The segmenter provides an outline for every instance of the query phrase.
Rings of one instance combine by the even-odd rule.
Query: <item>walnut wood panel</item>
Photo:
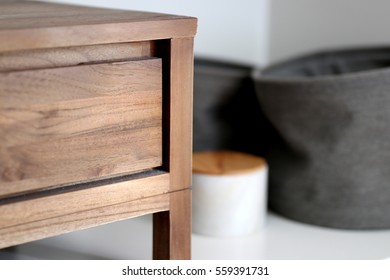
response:
[[[169,65],[164,65],[164,72],[170,73],[168,76],[169,82],[164,84],[164,90],[169,93],[169,98],[164,105],[168,114],[165,116],[164,123],[166,130],[169,131],[169,141],[164,144],[164,153],[165,157],[164,166],[171,173],[170,186],[170,204],[169,211],[153,214],[153,259],[191,259],[191,201],[192,149],[192,104],[193,82],[193,38],[171,39],[169,45],[165,42],[161,42],[158,48],[166,50],[162,56],[170,61]]]
[[[51,69],[5,73],[0,74],[0,197],[7,195],[45,188],[58,185],[89,180],[161,166],[162,158],[162,124],[161,60],[156,58],[147,60],[79,66]]]
[[[149,177],[82,190],[23,201],[4,205],[0,205],[0,248],[22,243],[77,230],[150,213],[169,210],[169,174],[162,174]]]
[[[13,51],[0,53],[0,72],[6,72],[18,70],[38,69],[68,66],[72,66],[91,63],[137,59],[150,57],[153,43],[150,40],[145,42],[140,42],[98,45],[88,46],[82,46],[63,48],[43,49],[39,49],[24,51]]]
[[[182,190],[170,193],[169,206],[169,212],[161,212],[153,214],[153,259],[176,259],[178,260],[191,259],[191,189]]]
[[[195,18],[140,12],[115,10],[45,3],[26,1],[28,2],[0,2],[0,37],[8,40],[0,40],[0,51],[43,48],[100,44],[119,42],[140,41],[195,36],[197,22]]]
[[[170,115],[170,128],[169,169],[172,174],[171,183],[171,190],[179,190],[191,186],[192,164],[192,121],[193,87],[193,38],[185,38],[183,39],[175,39],[171,40],[171,51],[170,104],[171,108]]]

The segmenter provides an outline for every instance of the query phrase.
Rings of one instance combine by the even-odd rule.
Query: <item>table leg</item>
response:
[[[179,191],[170,194],[170,207],[169,211],[162,212],[153,214],[153,259],[191,259],[191,189],[187,189]]]

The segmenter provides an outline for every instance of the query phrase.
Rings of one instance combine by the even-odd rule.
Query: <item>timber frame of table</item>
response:
[[[143,12],[126,11],[27,1],[0,1],[0,248],[7,247],[78,230],[142,215],[153,213],[153,259],[189,259],[191,255],[191,187],[192,132],[193,52],[193,44],[197,23],[196,18]]]

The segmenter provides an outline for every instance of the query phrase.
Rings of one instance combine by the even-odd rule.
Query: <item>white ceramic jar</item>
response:
[[[193,185],[192,189],[193,195],[193,232],[205,235],[222,237],[247,235],[255,232],[261,228],[265,222],[267,207],[267,184],[268,168],[264,159],[253,155],[230,151],[216,151],[212,152],[198,152],[194,154],[193,165]]]

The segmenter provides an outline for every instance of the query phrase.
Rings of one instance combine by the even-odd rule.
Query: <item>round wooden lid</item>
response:
[[[195,152],[193,156],[193,173],[197,173],[215,175],[235,175],[252,172],[256,171],[265,167],[266,166],[266,162],[263,158],[249,154],[239,152],[231,151],[207,151],[203,152]]]

